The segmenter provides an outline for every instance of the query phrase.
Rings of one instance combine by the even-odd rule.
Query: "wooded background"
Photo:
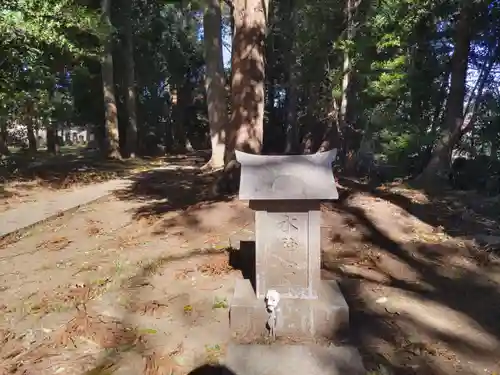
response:
[[[234,148],[256,153],[312,153],[335,147],[340,149],[338,170],[383,181],[410,176],[429,186],[446,177],[458,188],[476,188],[492,194],[500,193],[500,100],[499,81],[500,2],[488,0],[245,0],[164,1],[156,0],[3,0],[0,5],[0,154],[9,155],[16,137],[12,129],[26,128],[27,140],[26,152],[37,151],[36,129],[47,129],[47,152],[59,153],[58,130],[73,126],[90,126],[104,156],[115,158],[183,152],[190,149],[212,149],[212,157],[207,167],[218,169],[231,164]],[[223,69],[223,47],[231,49],[231,68]]]

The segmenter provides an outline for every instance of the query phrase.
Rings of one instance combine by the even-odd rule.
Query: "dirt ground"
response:
[[[150,169],[171,164],[183,165],[190,163],[200,163],[204,160],[206,153],[202,151],[185,155],[175,155],[164,157],[128,159],[124,160],[106,160],[94,151],[90,151],[83,148],[76,148],[57,156],[48,156],[46,152],[40,152],[35,155],[25,154],[14,154],[6,158],[0,159],[0,212],[15,208],[24,203],[34,202],[55,197],[62,191],[69,191],[87,185],[124,177]]]
[[[235,278],[243,276],[230,264],[229,253],[240,241],[253,239],[253,214],[243,202],[227,198],[215,200],[206,193],[213,178],[193,171],[162,170],[141,173],[130,189],[33,229],[17,242],[0,249],[0,374],[145,374],[186,374],[198,365],[219,361],[230,338],[228,327],[228,307]],[[496,237],[498,226],[495,216],[475,199],[467,202],[461,194],[433,197],[407,189],[390,188],[374,190],[353,181],[341,181],[343,187],[340,202],[324,204],[322,235],[324,277],[338,279],[351,308],[350,340],[362,351],[367,369],[373,374],[491,374],[500,371],[500,262],[493,247],[482,246],[477,238]]]
[[[351,331],[354,342],[364,356],[367,368],[381,374],[494,374],[500,372],[500,261],[497,247],[482,245],[484,237],[499,240],[499,210],[489,203],[490,210],[481,210],[480,198],[455,192],[433,197],[405,188],[378,189],[370,191],[363,185],[344,181],[348,187],[342,191],[340,203],[327,206],[324,213],[323,264],[326,273],[339,278],[351,310]]]

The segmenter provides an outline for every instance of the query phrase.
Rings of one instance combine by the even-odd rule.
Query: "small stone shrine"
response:
[[[255,211],[255,286],[249,279],[237,280],[230,308],[230,326],[234,338],[241,342],[249,342],[269,334],[285,337],[317,337],[332,338],[338,330],[348,322],[348,306],[335,281],[322,280],[320,275],[321,261],[320,228],[321,220],[320,201],[325,200],[339,199],[332,171],[332,164],[336,157],[336,149],[326,152],[309,155],[265,156],[237,152],[236,157],[241,166],[239,199],[249,200],[249,206]]]

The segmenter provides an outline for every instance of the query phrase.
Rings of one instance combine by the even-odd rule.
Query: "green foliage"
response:
[[[40,53],[43,51],[39,48],[46,45],[66,50],[75,54],[84,54],[89,52],[73,38],[71,31],[77,31],[81,33],[90,33],[98,36],[102,34],[102,28],[100,24],[100,19],[97,13],[70,0],[11,0],[6,3],[2,2],[0,6],[0,30],[1,40],[16,41],[20,43],[29,44]]]
[[[455,0],[362,0],[352,14],[353,24],[347,29],[346,1],[322,0],[292,1],[298,25],[292,28],[290,2],[271,1],[266,62],[266,90],[273,102],[267,104],[269,122],[265,128],[278,134],[285,129],[289,80],[290,49],[293,45],[297,96],[297,119],[302,135],[312,131],[319,140],[328,120],[335,124],[344,97],[348,97],[348,121],[358,138],[347,140],[354,153],[367,144],[379,163],[396,164],[406,174],[410,157],[427,155],[444,129],[456,20],[461,8],[465,6],[471,9],[472,50],[468,67],[478,72],[468,80],[466,102],[478,102],[474,131],[463,139],[458,149],[464,152],[500,157],[500,101],[497,78],[500,32],[500,4],[484,0],[466,2]],[[203,80],[204,76],[203,46],[201,39],[203,1],[173,1],[131,0],[131,8],[125,7],[125,0],[112,0],[112,25],[101,22],[99,0],[4,0],[0,5],[0,120],[10,124],[22,122],[28,111],[41,124],[92,124],[101,130],[104,122],[100,57],[102,39],[112,35],[115,81],[120,122],[126,124],[126,68],[125,27],[130,19],[133,33],[134,83],[137,94],[140,135],[152,133],[165,140],[168,134],[174,134],[176,122],[201,144],[208,134]],[[496,61],[480,96],[475,88],[476,77],[490,59]],[[350,81],[346,96],[343,91],[344,59],[346,55],[351,59]],[[176,90],[181,114],[175,112],[171,97]],[[281,136],[271,137],[279,141],[286,138]]]

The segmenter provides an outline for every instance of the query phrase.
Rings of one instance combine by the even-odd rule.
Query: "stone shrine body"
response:
[[[320,275],[321,259],[321,216],[320,201],[339,199],[332,171],[332,164],[336,156],[336,149],[326,152],[309,155],[272,156],[252,155],[237,151],[236,156],[241,168],[239,199],[249,200],[249,206],[255,211],[255,290],[249,280],[237,280],[230,312],[230,325],[235,338],[248,342],[266,334],[269,327],[265,325],[269,317],[265,297],[270,290],[280,294],[274,330],[278,336],[309,337],[331,337],[348,322],[348,307],[335,282],[322,280]]]

